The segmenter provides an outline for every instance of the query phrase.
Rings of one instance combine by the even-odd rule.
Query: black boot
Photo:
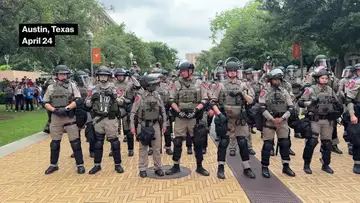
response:
[[[221,164],[219,165],[218,166],[217,177],[220,179],[225,179],[224,166],[225,165]]]
[[[358,174],[360,174],[360,164],[354,164],[353,169],[353,173]]]
[[[77,170],[79,174],[81,174],[85,173],[85,169],[83,165],[84,164],[82,150],[81,146],[81,142],[80,139],[75,139],[77,140],[70,141],[70,142],[73,152],[76,163],[77,167],[78,165],[78,170]]]
[[[171,168],[164,173],[167,175],[172,175],[180,172],[180,168],[179,164],[174,164],[172,168]]]
[[[102,170],[100,169],[102,169],[100,165],[95,165],[89,172],[89,174],[95,174],[100,171]]]
[[[157,171],[156,169],[154,173],[158,176],[161,177],[165,175],[162,169],[157,169]]]
[[[192,147],[187,147],[187,154],[191,155],[192,153],[193,155]]]
[[[305,163],[303,168],[304,172],[308,174],[312,174],[312,169],[311,171],[310,163]]]
[[[334,172],[330,167],[329,165],[322,165],[322,170],[330,174],[333,174]]]
[[[147,177],[147,172],[145,171],[140,171],[139,174],[140,177],[143,178]]]
[[[170,149],[166,149],[166,154],[168,155],[172,155],[173,153],[174,152]]]
[[[337,145],[332,145],[332,150],[331,151],[338,154],[343,154],[343,152],[339,149]]]
[[[287,175],[291,177],[295,177],[295,174],[289,166],[289,165],[290,164],[286,163],[282,165],[284,166],[283,167],[282,172]]]
[[[77,169],[77,173],[80,174],[84,174],[85,172],[86,171],[84,166],[78,166]]]
[[[205,176],[209,176],[210,174],[208,171],[201,166],[197,166],[196,172],[201,175]]]
[[[115,165],[115,171],[118,173],[123,173],[124,171],[124,170],[120,164],[119,165]]]
[[[49,166],[47,170],[46,169],[45,174],[50,174],[58,170],[60,168],[57,166]]]
[[[263,177],[268,178],[270,178],[270,173],[268,167],[264,166],[262,166],[262,173]]]
[[[252,170],[250,169],[252,168],[246,168],[248,169],[244,169],[243,174],[247,177],[253,179],[257,178],[256,177]]]
[[[250,149],[249,150],[249,154],[252,155],[256,155],[256,153],[252,148]]]
[[[128,150],[128,156],[130,157],[134,156],[134,151],[132,150]]]

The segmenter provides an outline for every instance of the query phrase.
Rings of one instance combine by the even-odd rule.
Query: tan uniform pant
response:
[[[290,131],[287,120],[282,121],[279,126],[280,127],[276,127],[274,123],[270,121],[267,120],[263,129],[262,136],[263,140],[274,140],[275,136],[275,132],[276,134],[278,139],[284,138],[288,138],[289,133]]]
[[[332,140],[333,124],[334,121],[324,120],[320,120],[318,121],[311,121],[311,126],[314,138],[318,138],[320,135],[320,140]],[[316,136],[315,134],[316,132]]]
[[[193,134],[193,130],[196,124],[196,120],[194,119],[189,119],[181,118],[177,117],[174,126],[174,136],[177,137],[186,137],[187,132],[189,132],[189,134],[192,138]]]
[[[151,143],[153,152],[153,156],[154,168],[156,170],[160,169],[162,165],[161,158],[160,149],[161,151],[161,135],[160,126],[158,122],[157,122],[153,125],[155,132],[155,141],[154,139]],[[139,143],[139,170],[141,171],[145,171],[147,168],[149,163],[148,158],[148,146],[144,146],[140,141]],[[140,133],[141,129],[141,125],[138,125],[137,132]]]
[[[129,116],[124,116],[126,117],[122,118],[122,126],[124,131],[129,130],[130,130],[130,121]]]
[[[249,131],[249,127],[247,124],[243,126],[243,125],[235,125],[236,119],[229,119],[228,122],[228,133],[230,141],[229,145],[229,149],[231,150],[235,150],[236,152],[237,141],[236,137],[239,136],[244,137],[248,137],[250,133]]]
[[[117,118],[113,119],[105,118],[99,122],[97,123],[96,124],[97,120],[101,117],[96,116],[93,120],[95,132],[101,134],[105,134],[105,135],[107,139],[108,140],[117,138],[118,130],[118,120]]]
[[[79,129],[75,123],[76,119],[74,116],[73,118],[67,117],[60,117],[54,114],[54,113],[52,114],[51,115],[51,122],[49,128],[50,126],[50,133],[52,140],[60,140],[62,139],[62,135],[66,132],[68,135],[70,141],[72,141],[78,139],[80,135],[79,134]]]

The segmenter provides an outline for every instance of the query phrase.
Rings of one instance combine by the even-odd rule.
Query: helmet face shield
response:
[[[241,69],[237,70],[237,78],[239,79],[243,79],[244,76],[243,71],[244,70]]]
[[[292,78],[295,77],[295,69],[288,69],[286,70],[288,75]]]
[[[254,71],[252,72],[253,78],[253,79],[255,82],[259,82],[261,77],[261,71],[259,70],[258,71]]]
[[[83,76],[80,76],[81,80],[85,87],[89,87],[91,83],[90,80],[89,76],[85,75],[81,75]]]
[[[342,73],[342,77],[341,75],[342,78],[349,77],[350,73],[350,69],[344,69]]]

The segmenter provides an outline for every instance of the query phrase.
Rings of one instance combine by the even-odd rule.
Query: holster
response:
[[[153,139],[154,141],[155,139],[155,130],[153,126],[154,125],[147,126],[141,125],[141,129],[140,132],[137,137],[140,142],[145,146],[151,145],[150,144]]]

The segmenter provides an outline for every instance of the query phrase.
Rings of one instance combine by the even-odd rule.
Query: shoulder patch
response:
[[[203,82],[201,84],[204,88],[208,89],[208,87],[207,83]]]
[[[116,91],[117,95],[120,96],[121,94],[121,89],[119,87]]]
[[[310,74],[308,74],[307,73],[306,78],[309,78],[310,76]]]
[[[140,98],[140,96],[138,95],[136,95],[134,103],[135,102],[137,102]]]
[[[265,89],[263,89],[260,93],[260,97],[263,97],[265,94]]]
[[[310,90],[309,88],[306,88],[303,94],[305,95],[309,94]]]
[[[215,89],[217,89],[221,86],[220,85],[218,82],[215,86]]]
[[[348,89],[349,88],[353,88],[355,85],[355,81],[353,80],[351,81],[347,84]]]
[[[168,88],[168,90],[172,90],[174,88],[175,84],[176,83],[172,83]]]

